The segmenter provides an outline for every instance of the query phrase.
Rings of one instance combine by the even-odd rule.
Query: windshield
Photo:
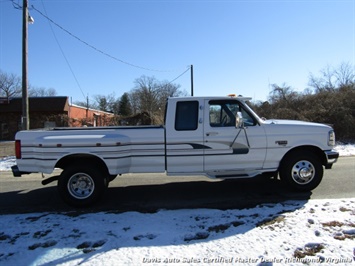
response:
[[[259,124],[263,122],[263,121],[253,110],[247,103],[243,101],[242,103],[245,108],[253,117],[254,115],[254,117],[257,121]]]

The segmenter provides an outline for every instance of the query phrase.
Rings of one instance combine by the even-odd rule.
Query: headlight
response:
[[[328,136],[328,146],[335,146],[335,134],[334,130],[330,130],[332,131],[329,131]]]

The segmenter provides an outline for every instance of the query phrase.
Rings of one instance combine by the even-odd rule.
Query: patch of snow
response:
[[[338,151],[340,156],[355,156],[355,145],[353,144],[339,144],[335,146],[334,150]]]
[[[314,200],[306,201],[290,201],[282,203],[261,205],[251,209],[233,210],[200,209],[168,210],[161,210],[156,213],[127,212],[123,213],[107,212],[84,214],[72,213],[41,213],[0,215],[0,264],[7,265],[197,265],[316,265],[353,265],[355,261],[354,229],[355,225],[355,198],[351,199]]]
[[[0,171],[9,171],[11,170],[11,166],[15,165],[16,164],[16,160],[15,156],[9,156],[1,158],[0,159]]]

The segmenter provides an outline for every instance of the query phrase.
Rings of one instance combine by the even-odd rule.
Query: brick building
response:
[[[70,105],[66,96],[55,96],[51,97],[29,97],[29,113],[30,129],[54,127],[81,126],[106,126],[111,124],[114,114],[75,105]],[[22,98],[0,98],[0,140],[13,140],[17,131],[21,130],[22,104]]]
[[[108,126],[112,124],[112,119],[114,118],[114,114],[107,112],[102,111],[71,104],[69,107],[69,126],[75,127],[88,126],[94,126],[92,127],[101,126]]]

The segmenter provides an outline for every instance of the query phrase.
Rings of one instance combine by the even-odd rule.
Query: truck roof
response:
[[[252,97],[244,97],[240,95],[238,96],[236,96],[233,94],[226,96],[195,96],[177,97],[169,97],[168,99],[186,100],[191,100],[195,99],[196,100],[200,99],[213,100],[224,100],[237,99],[241,101],[248,101],[252,99]]]

